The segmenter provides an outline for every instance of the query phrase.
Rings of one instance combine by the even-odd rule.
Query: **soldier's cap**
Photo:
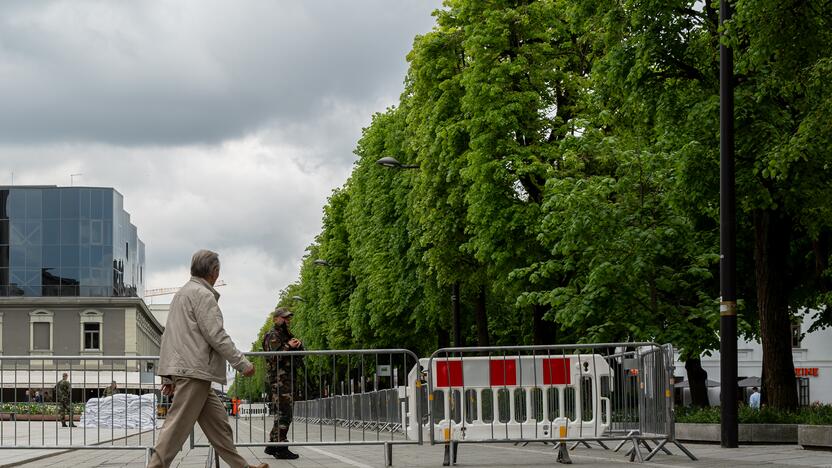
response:
[[[272,317],[292,317],[293,313],[288,309],[283,307],[277,307],[272,313]]]

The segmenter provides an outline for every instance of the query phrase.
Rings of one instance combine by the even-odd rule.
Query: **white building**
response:
[[[802,406],[813,402],[832,403],[832,328],[805,334],[801,339],[801,325],[794,325],[792,335],[793,357],[795,370],[798,381],[798,395]],[[738,340],[738,378],[761,377],[762,363],[762,347],[759,342]],[[718,382],[720,378],[720,356],[717,349],[711,356],[702,356],[702,368],[708,372],[708,380]],[[708,389],[710,405],[719,405],[719,385]],[[674,375],[688,381],[683,362],[678,362],[678,354]],[[683,388],[684,405],[690,403],[689,388]]]

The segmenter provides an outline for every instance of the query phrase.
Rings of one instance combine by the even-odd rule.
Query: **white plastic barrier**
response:
[[[417,428],[421,426],[425,437],[429,437],[429,417],[433,423],[435,441],[461,440],[515,440],[601,437],[610,427],[611,409],[610,400],[602,395],[602,379],[607,389],[613,372],[604,356],[597,354],[568,354],[544,355],[522,355],[440,357],[419,360],[423,369],[430,368],[432,394],[427,394],[427,381],[412,386],[408,399],[412,402],[420,401],[429,411],[422,410],[423,419],[422,424],[415,420],[415,413],[411,410],[409,415],[408,436],[415,439]],[[427,379],[426,372],[417,377],[415,367],[408,376],[408,382]]]
[[[85,405],[84,413],[80,420],[80,425],[86,427],[114,428],[119,429],[152,429],[157,427],[156,410],[156,396],[152,392],[141,396],[130,394],[116,394],[110,397],[94,398],[87,401]]]

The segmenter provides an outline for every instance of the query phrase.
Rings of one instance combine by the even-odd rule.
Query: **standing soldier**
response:
[[[68,377],[68,373],[63,373],[61,382],[60,380],[56,386],[55,394],[58,405],[60,420],[63,427],[67,427],[65,420],[66,415],[69,414],[69,427],[75,427],[71,410],[71,386]]]
[[[116,381],[112,381],[110,386],[106,387],[104,391],[104,397],[110,397],[117,393],[117,385]]]
[[[270,434],[270,442],[288,442],[287,435],[292,419],[293,402],[292,387],[292,361],[284,357],[268,357],[267,362],[267,378],[272,410],[274,414],[274,424]],[[263,351],[280,351],[303,350],[303,346],[300,340],[294,338],[289,329],[293,313],[285,308],[279,307],[272,313],[274,327],[265,334],[263,341]],[[267,446],[265,452],[279,459],[298,459],[298,455],[292,452],[285,446],[278,447]]]

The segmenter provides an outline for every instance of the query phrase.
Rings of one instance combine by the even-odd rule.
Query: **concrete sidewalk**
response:
[[[808,451],[793,445],[768,445],[748,446],[735,449],[723,449],[717,445],[687,444],[686,447],[698,457],[699,461],[691,461],[673,446],[669,447],[674,455],[660,454],[640,467],[696,467],[700,468],[723,467],[832,467],[832,452]],[[267,462],[273,467],[315,468],[319,467],[366,468],[383,467],[383,448],[379,446],[317,446],[291,448],[301,456],[298,460],[288,461],[276,460],[264,454],[261,447],[240,447],[240,453],[251,463]],[[557,466],[552,445],[532,444],[525,446],[509,444],[460,444],[457,467],[472,467]],[[15,452],[0,450],[0,466],[55,467],[91,468],[96,467],[122,467],[139,468],[144,467],[144,451],[79,450],[21,464],[6,462],[6,456]],[[393,464],[397,467],[442,467],[444,446],[427,444],[423,446],[409,445],[396,445],[393,449]],[[570,452],[574,465],[589,467],[640,466],[630,463],[625,453],[628,447],[618,452],[595,448],[580,447]],[[205,467],[208,459],[209,448],[190,449],[187,441],[171,467]],[[236,428],[239,441],[262,441],[265,433],[261,425],[238,424]],[[338,427],[338,440],[347,440],[347,430]],[[195,437],[198,444],[207,443],[198,428]],[[136,446],[138,437],[134,436],[125,442]]]

